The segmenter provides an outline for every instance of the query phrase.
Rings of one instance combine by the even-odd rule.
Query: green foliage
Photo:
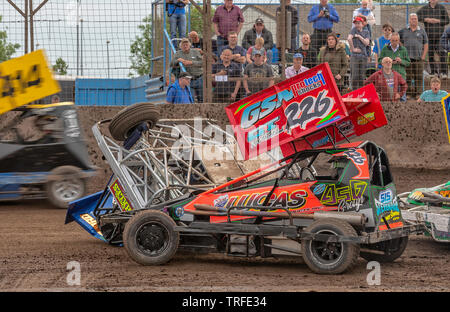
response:
[[[20,44],[13,44],[8,42],[7,39],[7,32],[5,31],[0,31],[0,62],[3,62],[8,60],[12,58],[11,57],[16,51],[16,50],[20,48]],[[2,19],[0,15],[0,23]]]
[[[67,73],[68,66],[66,62],[60,57],[56,59],[56,64],[52,66],[54,73],[60,75],[66,75]]]
[[[203,37],[203,20],[202,15],[193,5],[192,7],[191,5],[190,14],[191,31],[195,31],[198,33],[200,37]],[[215,10],[214,8],[211,8],[211,19],[214,14]],[[211,30],[214,34],[212,23],[211,24]]]
[[[141,32],[141,35],[136,36],[135,40],[130,47],[131,57],[130,55],[131,64],[129,76],[135,76],[136,74],[139,76],[145,75],[150,73],[151,65],[152,31],[152,19],[151,15],[149,15],[143,19],[143,24],[139,25],[138,27]]]

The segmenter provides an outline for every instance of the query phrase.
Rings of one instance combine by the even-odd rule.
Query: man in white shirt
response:
[[[289,67],[286,68],[285,71],[286,78],[290,78],[295,76],[303,72],[308,70],[308,68],[302,65],[303,63],[303,54],[301,53],[295,53],[293,57],[293,65]]]

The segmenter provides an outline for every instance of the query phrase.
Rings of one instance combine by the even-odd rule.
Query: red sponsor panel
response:
[[[328,63],[323,63],[305,72],[286,80],[230,105],[226,108],[226,112],[233,128],[241,151],[246,159],[252,158],[269,150],[310,134],[342,120],[348,116],[347,109],[338,90],[330,69]]]
[[[331,124],[327,127],[319,130],[312,134],[296,140],[291,144],[282,145],[281,149],[284,156],[290,155],[296,151],[308,149],[314,149],[324,147],[331,147],[333,143],[336,144],[354,136],[359,136],[383,126],[387,124],[387,120],[377,94],[374,86],[371,84],[347,94],[342,97],[344,103],[349,116],[338,121],[333,125]]]

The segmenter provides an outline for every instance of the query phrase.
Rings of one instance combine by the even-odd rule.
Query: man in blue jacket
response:
[[[166,103],[171,104],[190,104],[194,103],[194,101],[189,87],[192,77],[186,72],[181,72],[178,79],[172,84],[168,88],[166,98]]]
[[[330,4],[328,4],[328,0],[320,0],[320,4],[314,5],[311,9],[308,15],[308,22],[313,23],[313,27],[314,31],[311,37],[312,44],[311,44],[314,49],[319,50],[321,46],[326,45],[327,35],[332,32],[333,23],[339,23],[339,16],[337,12],[334,7]]]

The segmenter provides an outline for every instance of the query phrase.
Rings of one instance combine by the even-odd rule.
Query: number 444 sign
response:
[[[60,92],[59,84],[52,78],[52,72],[49,67],[43,50],[38,50],[20,57],[9,60],[0,64],[0,114],[11,110],[15,108],[56,93]]]

